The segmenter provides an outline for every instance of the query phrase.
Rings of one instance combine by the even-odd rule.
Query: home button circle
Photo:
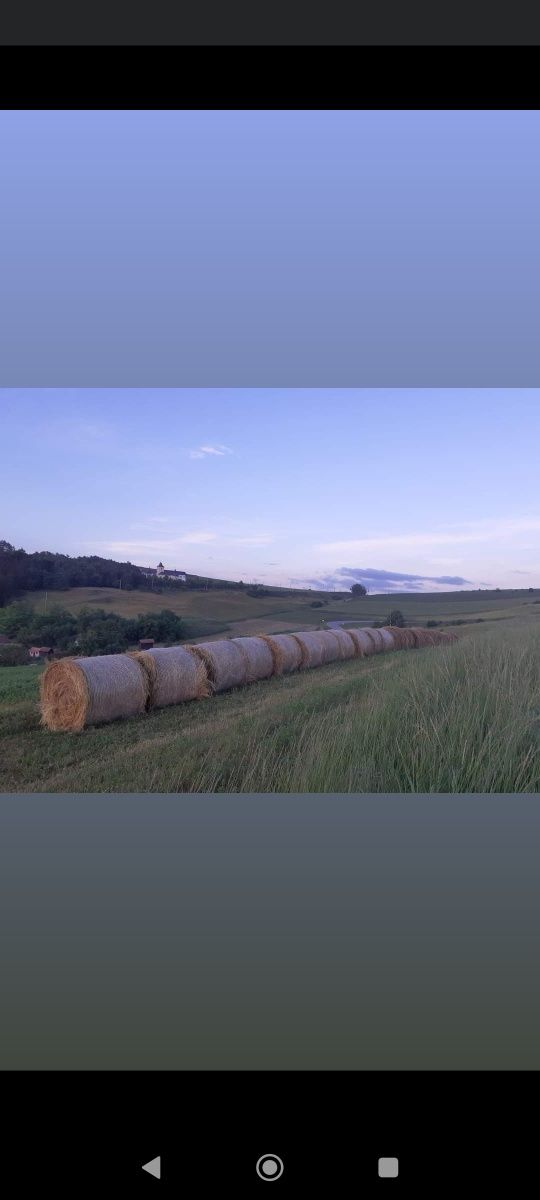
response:
[[[276,1154],[266,1154],[260,1157],[256,1165],[257,1173],[262,1180],[270,1182],[279,1179],[283,1173],[284,1169],[283,1161]]]

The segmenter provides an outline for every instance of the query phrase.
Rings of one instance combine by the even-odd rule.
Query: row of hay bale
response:
[[[167,647],[121,654],[59,660],[48,665],[40,680],[42,723],[51,731],[80,731],[86,726],[140,714],[152,709],[203,698],[243,685],[341,660],[367,656],[386,651],[438,644],[455,640],[455,635],[438,630],[377,628],[323,630],[227,639],[193,645]]]

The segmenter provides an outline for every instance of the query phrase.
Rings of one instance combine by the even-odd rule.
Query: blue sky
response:
[[[158,563],[196,573],[272,583],[309,583],[343,587],[360,578],[372,591],[433,590],[481,586],[540,587],[540,390],[375,389],[155,389],[0,389],[2,445],[1,537],[28,550],[49,549],[74,555],[92,553],[145,565]]]

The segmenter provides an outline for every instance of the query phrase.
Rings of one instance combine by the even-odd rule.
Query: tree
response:
[[[19,624],[18,636],[21,642],[28,647],[32,645],[49,645],[57,649],[67,650],[73,647],[77,631],[77,619],[68,611],[57,605],[52,605],[48,612],[31,612],[31,617],[28,622],[23,615],[23,622]],[[13,604],[12,608],[18,607]]]
[[[400,610],[392,610],[385,622],[385,625],[388,625],[396,627],[405,627],[406,623],[404,616]]]
[[[32,606],[27,602],[26,601],[15,602],[3,608],[0,617],[0,631],[4,633],[11,638],[17,638],[29,629],[34,616],[34,612]]]
[[[258,598],[267,596],[271,594],[270,590],[266,588],[259,584],[256,584],[246,590],[246,595],[253,598]]]
[[[367,595],[367,590],[365,586],[359,583],[356,583],[351,586],[350,590],[353,596],[357,598]]]
[[[14,643],[4,645],[0,645],[0,666],[14,666],[25,665],[28,661],[28,650],[22,644]]]
[[[184,627],[182,619],[171,610],[164,609],[157,613],[139,614],[136,625],[136,638],[152,638],[156,641],[171,642],[178,642],[184,638]]]

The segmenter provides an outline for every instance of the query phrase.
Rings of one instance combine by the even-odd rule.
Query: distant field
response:
[[[304,595],[292,596],[287,595],[256,598],[226,589],[212,589],[207,592],[190,591],[161,593],[100,588],[80,588],[48,593],[47,605],[60,604],[75,613],[83,606],[96,606],[126,617],[167,608],[184,617],[186,622],[186,637],[195,640],[227,633],[231,635],[277,632],[293,629],[316,627],[322,619],[369,623],[388,615],[392,608],[399,608],[409,623],[424,625],[430,620],[498,620],[502,618],[518,618],[526,613],[540,621],[540,604],[534,604],[540,593],[532,596],[523,591],[508,593],[481,592],[370,596],[357,600],[335,600],[326,593],[329,604],[315,610]],[[40,611],[45,607],[45,593],[31,592],[24,597]],[[314,592],[311,598],[317,598],[319,594]]]
[[[257,626],[265,625],[275,617],[283,624],[281,615],[284,610],[287,614],[287,628],[292,620],[296,627],[297,615],[304,614],[311,624],[319,622],[318,610],[312,610],[303,597],[276,596],[255,598],[227,589],[215,589],[208,591],[164,592],[160,594],[136,590],[132,591],[102,588],[80,588],[48,593],[47,605],[59,604],[75,613],[85,606],[103,608],[127,617],[168,608],[186,619],[186,628],[203,626],[202,634],[234,630],[238,622],[249,621]],[[25,599],[39,611],[43,611],[45,603],[45,592],[26,593]]]
[[[540,791],[540,623],[537,610],[523,607],[512,617],[509,608],[498,612],[510,618],[462,627],[457,644],[395,653],[337,664],[244,688],[208,700],[172,707],[141,717],[85,730],[80,734],[52,734],[40,728],[37,700],[40,667],[0,668],[0,788],[4,791],[132,791],[455,792]]]

